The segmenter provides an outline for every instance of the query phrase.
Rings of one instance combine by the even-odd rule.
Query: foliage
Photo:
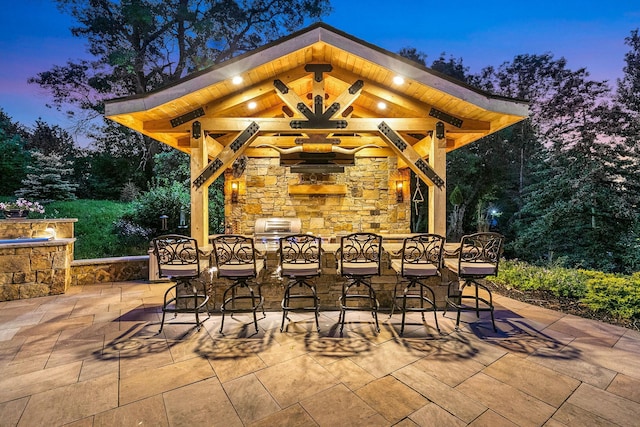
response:
[[[152,237],[167,233],[173,233],[184,234],[184,230],[180,226],[180,221],[181,217],[189,216],[190,198],[189,192],[182,183],[177,182],[173,182],[168,185],[153,185],[150,190],[142,193],[132,204],[132,211],[130,216],[124,218],[144,228],[150,229]],[[167,229],[163,231],[160,218],[161,215],[167,215]]]
[[[154,157],[154,162],[153,173],[157,182],[166,185],[173,181],[179,182],[188,187],[190,186],[190,172],[189,157],[187,154],[174,149],[172,149],[158,153]]]
[[[25,146],[26,149],[32,151],[38,151],[46,155],[55,154],[60,156],[64,159],[69,160],[73,159],[76,155],[77,150],[70,134],[57,125],[50,125],[39,119],[38,119],[33,130],[27,139]]]
[[[76,239],[74,246],[74,259],[87,259],[131,255],[137,255],[146,254],[146,248],[134,247],[130,248],[122,245],[113,231],[112,224],[131,210],[131,204],[113,201],[89,200],[78,199],[71,201],[59,201],[53,202],[47,206],[47,213],[42,217],[51,218],[75,218],[79,219],[74,225],[74,232]]]
[[[113,232],[118,238],[119,245],[129,248],[139,248],[141,249],[148,248],[148,243],[151,239],[153,231],[152,229],[143,227],[125,219],[122,218],[112,223]]]
[[[618,276],[602,274],[587,281],[587,293],[583,301],[587,306],[594,310],[606,312],[619,319],[640,319],[640,273],[636,273],[630,276]]]
[[[618,319],[627,319],[640,318],[640,272],[629,275],[614,274],[591,270],[568,269],[552,265],[543,267],[531,265],[521,261],[502,261],[498,275],[493,281],[508,288],[513,288],[525,291],[547,291],[558,297],[564,297],[579,300],[592,310],[604,312]]]
[[[127,202],[131,202],[135,200],[141,193],[140,189],[132,182],[127,182],[121,191],[120,196],[120,201]]]
[[[14,193],[19,197],[37,199],[46,203],[55,200],[71,200],[76,198],[75,193],[77,186],[64,178],[72,172],[68,161],[64,161],[60,155],[54,154],[45,155],[37,151],[32,151],[33,164],[27,167],[27,176],[22,182],[22,187]]]
[[[6,211],[9,210],[19,210],[32,212],[45,213],[45,208],[38,202],[34,202],[27,200],[23,198],[19,198],[12,202],[0,202],[0,210]]]
[[[2,172],[2,184],[0,187],[0,194],[5,196],[12,195],[20,188],[21,182],[26,176],[26,168],[30,161],[30,153],[24,149],[27,132],[19,125],[13,122],[9,116],[8,117],[0,107],[0,169]]]
[[[509,261],[501,260],[498,276],[492,280],[503,285],[526,291],[544,290],[549,291],[554,295],[560,297],[566,297],[579,299],[584,297],[587,291],[586,282],[589,278],[598,273],[585,270],[573,269],[569,269],[553,265],[543,266],[535,266],[522,261]]]

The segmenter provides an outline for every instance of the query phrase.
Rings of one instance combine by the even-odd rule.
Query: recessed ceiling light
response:
[[[232,79],[232,83],[236,85],[238,85],[242,83],[243,82],[243,78],[240,76],[234,76]]]
[[[393,83],[397,85],[401,85],[404,84],[405,81],[403,77],[398,75],[393,77]]]
[[[253,110],[254,109],[257,107],[257,103],[254,101],[250,101],[247,105],[249,109]]]
[[[377,107],[381,110],[385,110],[387,108],[387,104],[386,103],[381,101],[382,102],[378,102]]]

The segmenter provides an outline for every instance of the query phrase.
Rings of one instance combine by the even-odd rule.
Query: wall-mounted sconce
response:
[[[398,203],[402,203],[404,199],[403,190],[403,181],[397,181],[396,184],[396,199]]]
[[[237,203],[238,201],[238,183],[235,181],[234,180],[231,184],[231,202],[233,203]]]

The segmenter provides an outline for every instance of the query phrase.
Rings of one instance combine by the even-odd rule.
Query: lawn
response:
[[[77,218],[78,220],[75,224],[75,235],[76,239],[74,254],[74,259],[85,259],[147,254],[144,250],[123,247],[119,242],[112,226],[114,222],[130,209],[130,203],[101,200],[75,200],[73,201],[57,201],[46,205],[46,213],[41,217],[50,218]]]

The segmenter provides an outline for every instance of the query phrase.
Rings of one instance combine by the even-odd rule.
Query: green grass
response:
[[[47,205],[45,214],[38,216],[49,218],[77,218],[74,228],[76,240],[74,252],[74,259],[85,259],[145,254],[146,252],[140,249],[123,247],[113,232],[112,223],[130,209],[130,203],[101,200],[76,200],[74,201],[57,201]],[[29,217],[36,217],[36,214]]]

